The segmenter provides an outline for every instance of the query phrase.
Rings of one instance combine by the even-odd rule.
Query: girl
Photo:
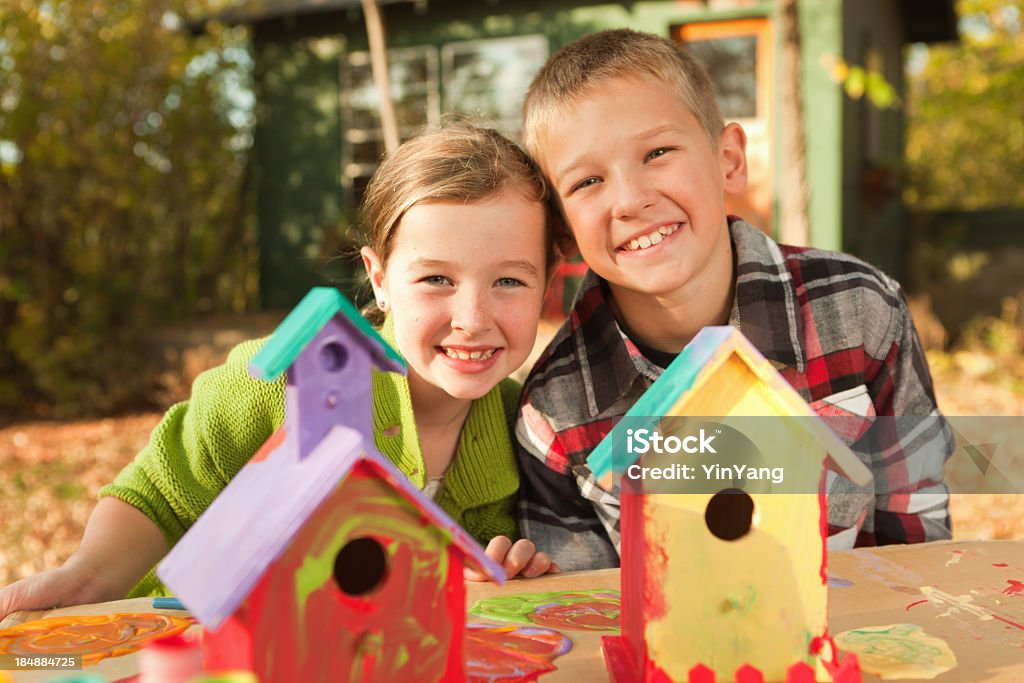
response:
[[[558,569],[528,541],[510,542],[517,532],[512,509],[519,483],[508,428],[520,387],[506,377],[525,361],[532,347],[547,281],[555,262],[552,218],[541,173],[519,147],[495,131],[457,122],[411,139],[385,160],[368,186],[364,208],[371,243],[360,251],[376,300],[376,319],[383,335],[407,359],[408,377],[376,371],[373,375],[375,440],[377,447],[472,535],[513,575],[535,576]],[[245,368],[262,343],[257,339],[234,348],[225,364],[198,377],[189,401],[173,406],[153,432],[149,445],[107,486],[89,520],[79,549],[62,567],[19,581],[0,592],[0,618],[15,610],[95,602],[159,593],[162,587],[151,570],[285,418],[283,380],[270,385],[250,378]]]

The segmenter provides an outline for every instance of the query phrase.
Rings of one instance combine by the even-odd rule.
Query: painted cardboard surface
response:
[[[607,569],[585,572],[568,573],[561,575],[551,575],[529,580],[516,579],[508,581],[503,587],[492,583],[467,583],[466,604],[468,609],[481,599],[498,595],[563,591],[580,591],[600,589],[619,589],[619,569]],[[554,662],[556,670],[543,675],[540,679],[542,683],[562,681],[574,683],[602,683],[608,680],[600,649],[601,637],[607,635],[607,631],[592,631],[564,630],[563,633],[573,641],[573,648]],[[469,615],[468,622],[503,623],[479,618]]]
[[[893,624],[912,624],[920,626],[928,635],[946,641],[958,660],[955,668],[932,679],[942,683],[985,681],[1011,682],[1024,680],[1024,595],[1017,591],[1018,582],[1024,582],[1024,541],[977,541],[973,542],[946,542],[835,553],[829,555],[830,578],[853,582],[848,586],[830,586],[830,631],[836,633],[855,628]],[[869,675],[864,680],[878,680]]]
[[[930,635],[946,641],[957,657],[957,667],[933,679],[939,683],[1010,682],[1024,680],[1024,541],[978,541],[867,549],[829,554],[830,632],[835,633],[854,628],[899,623],[918,624]],[[487,596],[534,592],[618,588],[619,570],[602,570],[550,576],[532,580],[513,580],[500,587],[492,583],[466,583],[466,607]],[[541,683],[597,683],[608,679],[599,647],[602,631],[565,631],[575,643],[571,651],[554,661],[557,669],[541,677]],[[6,626],[32,619],[61,614],[102,614],[112,612],[151,611],[181,615],[176,611],[149,610],[149,598],[14,615],[1,625]],[[105,660],[86,670],[113,681],[137,672],[137,654]],[[54,672],[25,672],[14,674],[14,683],[42,683],[55,678]],[[880,681],[878,677],[865,674],[864,681]],[[470,615],[468,622],[482,621]]]
[[[187,612],[179,610],[152,609],[152,598],[138,598],[134,599],[48,610],[16,612],[0,623],[0,629],[46,617],[66,615],[79,615],[83,616],[109,614],[118,612],[127,613],[155,613],[178,617],[187,616]],[[94,666],[84,667],[80,673],[98,674],[109,681],[115,681],[138,673],[139,653],[134,653],[104,659]],[[13,683],[48,683],[53,680],[68,676],[77,672],[37,671],[12,673]],[[197,638],[201,635],[202,628],[197,624],[190,627],[186,633]]]

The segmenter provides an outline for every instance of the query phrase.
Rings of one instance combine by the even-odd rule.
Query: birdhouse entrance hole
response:
[[[336,372],[341,370],[345,365],[347,361],[347,353],[345,347],[340,343],[336,341],[330,341],[322,346],[320,350],[320,361],[324,370],[328,372]]]
[[[344,593],[351,596],[358,596],[366,594],[378,587],[383,581],[387,572],[387,558],[385,550],[377,540],[367,537],[362,537],[353,540],[344,545],[336,556],[334,564],[334,579],[339,589]]]
[[[748,533],[752,527],[754,507],[753,499],[746,493],[738,489],[726,489],[715,494],[709,501],[705,511],[705,521],[708,528],[714,536],[722,540],[733,541],[740,539]]]

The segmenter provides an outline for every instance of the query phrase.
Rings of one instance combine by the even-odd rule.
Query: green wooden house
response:
[[[512,135],[517,132],[520,100],[533,74],[555,50],[578,37],[600,29],[627,27],[668,36],[688,45],[709,67],[718,87],[725,117],[742,123],[748,132],[751,181],[748,193],[729,208],[778,237],[778,179],[786,130],[781,118],[781,21],[776,0],[646,0],[602,4],[577,0],[486,0],[474,3],[445,0],[379,0],[387,35],[392,93],[403,135],[453,109],[481,114]],[[350,280],[356,268],[332,258],[359,239],[349,229],[366,183],[384,151],[377,95],[372,78],[366,28],[359,0],[250,0],[214,18],[251,27],[258,109],[253,156],[261,255],[261,295],[265,308],[290,308],[313,285]],[[865,98],[855,99],[845,94],[836,65],[857,65],[881,74],[900,96],[903,90],[903,48],[910,43],[954,40],[956,28],[953,0],[800,0],[802,75],[810,199],[810,245],[850,251],[898,275],[905,234],[898,165],[903,152],[903,113],[899,108],[878,109]]]

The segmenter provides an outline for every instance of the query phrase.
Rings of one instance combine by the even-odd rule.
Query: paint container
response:
[[[228,671],[226,672],[219,672],[206,675],[196,679],[191,683],[258,683],[258,680],[254,673],[243,671]]]
[[[139,653],[139,676],[138,683],[190,683],[202,674],[202,651],[199,639],[180,635],[176,635],[156,640],[146,645]]]

